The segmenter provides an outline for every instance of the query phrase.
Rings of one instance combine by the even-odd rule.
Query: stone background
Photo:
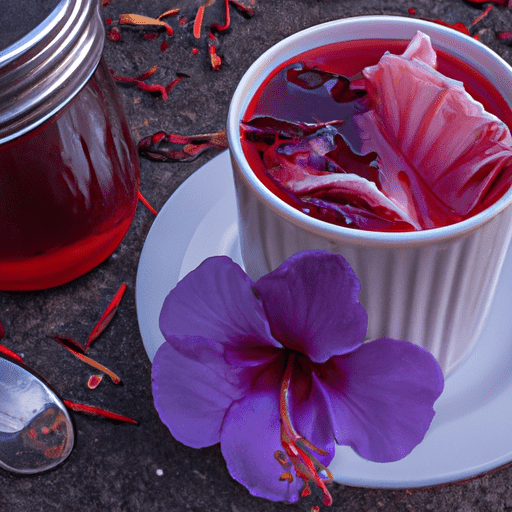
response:
[[[229,476],[218,445],[196,451],[177,443],[160,421],[152,403],[149,362],[138,329],[135,301],[135,279],[140,252],[155,216],[140,204],[133,223],[123,243],[109,259],[86,275],[69,284],[47,291],[24,293],[0,293],[0,320],[7,329],[3,344],[16,351],[65,398],[110,408],[140,420],[139,428],[73,413],[78,439],[70,458],[61,467],[44,474],[24,478],[0,470],[0,512],[104,511],[115,512],[150,511],[297,512],[311,509],[311,502],[287,505],[256,498]],[[415,8],[416,16],[469,25],[489,4],[468,3],[459,0],[256,0],[256,14],[249,20],[232,8],[232,27],[219,37],[223,66],[217,73],[210,69],[206,39],[194,40],[191,23],[181,28],[175,19],[169,19],[176,32],[164,54],[158,49],[163,37],[151,42],[141,38],[142,28],[121,27],[121,40],[114,42],[106,39],[104,55],[108,65],[120,74],[134,76],[156,64],[160,67],[153,81],[166,84],[180,72],[191,76],[178,85],[166,101],[130,86],[118,85],[135,141],[160,130],[190,135],[224,129],[230,98],[242,74],[261,53],[283,38],[309,26],[334,19],[367,14],[412,16],[407,9]],[[512,468],[504,468],[466,482],[433,489],[395,491],[332,486],[334,512],[349,511],[501,511],[512,510]],[[51,332],[66,332],[84,340],[122,281],[129,286],[114,320],[89,353],[123,376],[124,387],[116,387],[106,379],[94,392],[87,389],[88,368],[47,337]],[[141,192],[158,211],[186,178],[216,154],[211,151],[191,163],[159,163],[141,159]],[[177,6],[192,20],[198,3],[191,0],[113,0],[100,10],[103,19],[111,18],[114,26],[121,12],[155,16]],[[512,29],[512,11],[497,6],[470,31],[512,64],[512,43],[496,40],[496,32]],[[219,1],[208,9],[204,27],[223,20],[223,2]],[[194,46],[200,50],[196,55],[191,54]]]

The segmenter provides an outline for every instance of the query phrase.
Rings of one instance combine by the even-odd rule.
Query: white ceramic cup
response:
[[[250,101],[264,80],[276,67],[302,52],[335,42],[362,39],[410,39],[420,30],[430,36],[434,47],[454,56],[492,82],[508,104],[512,108],[512,68],[497,55],[479,42],[452,29],[433,23],[408,18],[384,16],[366,16],[344,19],[312,27],[285,39],[264,53],[246,72],[233,96],[228,117],[228,138],[236,189],[242,258],[247,274],[255,279],[273,270],[292,254],[304,249],[321,249],[344,255],[357,274],[362,284],[360,299],[369,316],[368,340],[385,336],[410,341],[426,348],[436,357],[446,376],[462,362],[479,336],[489,309],[512,233],[512,190],[483,212],[462,222],[435,229],[413,232],[374,232],[341,227],[308,216],[285,203],[266,188],[251,169],[244,155],[240,139],[240,123]]]

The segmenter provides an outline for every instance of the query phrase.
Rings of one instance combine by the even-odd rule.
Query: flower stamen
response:
[[[333,500],[325,484],[331,482],[333,478],[331,473],[311,452],[321,455],[328,455],[326,451],[316,446],[295,431],[290,416],[289,397],[291,378],[296,355],[292,353],[288,358],[287,365],[281,386],[280,397],[281,443],[298,476],[304,481],[304,488],[301,494],[302,497],[308,496],[312,493],[308,483],[313,482],[323,492],[323,504],[327,506],[331,505]],[[291,482],[293,477],[288,470],[290,465],[285,461],[283,452],[278,450],[274,455],[285,471],[279,479]],[[321,479],[320,474],[326,474],[328,479]]]

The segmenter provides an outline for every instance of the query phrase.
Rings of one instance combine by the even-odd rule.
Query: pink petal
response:
[[[361,132],[364,152],[377,151],[380,157],[379,164],[383,173],[382,190],[406,213],[417,220],[422,227],[427,228],[456,222],[481,210],[490,203],[486,196],[491,188],[493,201],[510,186],[512,171],[512,138],[506,125],[493,115],[484,111],[483,107],[466,93],[462,83],[446,78],[432,68],[430,39],[418,32],[403,56],[385,54],[378,64],[364,70],[368,93],[375,107],[368,112],[354,118]]]

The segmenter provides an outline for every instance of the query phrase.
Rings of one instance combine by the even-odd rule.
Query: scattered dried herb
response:
[[[200,39],[201,35],[201,28],[203,20],[205,9],[205,5],[201,5],[198,10],[196,16],[193,27],[193,34],[196,39]]]
[[[126,290],[127,286],[124,282],[120,287],[95,326],[94,327],[90,334],[86,344],[86,350],[90,347],[91,343],[104,331],[112,319]]]
[[[148,210],[155,215],[159,214],[158,213],[149,203],[142,194],[139,189],[138,194],[139,200],[143,203]]]
[[[209,38],[209,47],[208,45],[211,66],[214,71],[216,71],[220,69],[222,63],[222,59],[218,56],[217,51],[218,43],[218,39],[210,31]]]
[[[88,351],[93,341],[95,341],[106,328],[112,319],[126,290],[127,286],[124,282],[118,290],[100,318],[93,328],[85,344],[82,343],[75,338],[67,334],[56,334],[51,336],[67,348],[76,349],[83,353]]]
[[[186,136],[170,133],[158,132],[141,140],[138,145],[139,154],[151,160],[157,161],[190,162],[206,151],[213,148],[218,149],[228,149],[226,132],[223,130],[215,133]]]
[[[0,345],[0,354],[9,358],[19,363],[25,364],[23,358],[14,352],[3,345]]]
[[[180,10],[179,8],[176,8],[166,11],[158,16],[157,19],[160,20],[167,17],[172,16],[179,14]]]
[[[487,16],[494,6],[490,5],[478,16],[475,18],[471,24],[471,28]]]
[[[217,23],[212,24],[210,28],[210,30],[223,31],[227,30],[229,28],[230,24],[230,17],[229,0],[225,0],[225,21],[224,25],[220,25]]]
[[[250,0],[248,5],[242,2],[233,0],[224,0],[224,24],[215,22],[210,25],[208,33],[208,52],[212,69],[219,70],[222,64],[222,60],[218,53],[219,43],[214,34],[225,31],[230,27],[231,22],[230,9],[230,4],[238,10],[246,17],[252,17],[255,12],[255,0]],[[155,18],[147,16],[135,14],[121,14],[119,18],[119,25],[158,26],[165,28],[169,36],[174,34],[172,27],[162,20],[165,18],[178,15],[180,12],[180,8],[173,8],[166,11]],[[214,4],[217,0],[205,0],[197,9],[194,18],[192,29],[192,33],[195,39],[199,40],[202,36],[202,30],[206,9]],[[180,27],[185,27],[188,23],[188,18],[185,16],[179,16],[178,21]],[[141,88],[150,92],[162,92],[158,87],[146,86],[141,86]],[[165,40],[160,46],[160,51],[165,52],[168,48],[169,42]],[[153,33],[142,35],[146,39],[156,39],[159,35]],[[117,33],[112,40],[118,40]]]
[[[63,400],[64,404],[70,409],[76,412],[79,412],[101,417],[107,418],[113,420],[132,424],[139,425],[139,422],[129,417],[118,414],[108,410],[68,400]]]
[[[512,4],[512,0],[469,0],[471,4],[472,3],[480,3],[478,4],[485,3],[492,3],[496,5],[508,8],[510,8]]]
[[[121,33],[118,27],[114,27],[109,31],[108,36],[108,38],[112,41],[119,41],[121,37]]]
[[[174,33],[173,29],[165,22],[160,19],[134,14],[121,14],[119,20],[119,24],[122,25],[128,24],[129,25],[155,26],[160,26],[165,28],[168,36],[172,36]]]
[[[52,337],[76,357],[85,363],[95,368],[108,375],[115,384],[121,384],[121,378],[111,370],[100,363],[89,357],[77,351],[70,347],[68,343],[57,335]]]
[[[189,78],[187,74],[181,73],[177,73],[178,77],[170,82],[166,87],[160,84],[148,84],[144,81],[148,79],[158,70],[158,66],[154,66],[142,74],[135,77],[129,77],[122,75],[116,74],[111,70],[112,75],[115,81],[120,82],[135,84],[138,89],[148,92],[160,94],[163,100],[167,100],[169,92],[185,78]]]
[[[496,38],[500,40],[508,40],[512,39],[512,31],[505,31],[497,33]]]
[[[248,6],[239,1],[235,0],[229,0],[231,4],[237,8],[243,14],[248,17],[252,17],[255,13],[254,4],[255,6],[255,0],[250,0],[250,6]]]
[[[103,377],[101,376],[103,375],[91,375],[89,379],[87,384],[88,388],[92,390],[97,388],[98,386],[101,382]]]

